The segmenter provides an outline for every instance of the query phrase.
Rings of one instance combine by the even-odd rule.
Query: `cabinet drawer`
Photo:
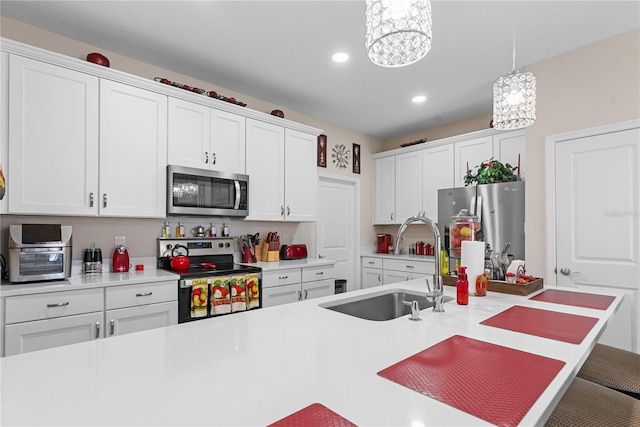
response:
[[[302,282],[319,281],[317,280],[333,279],[335,275],[334,271],[335,267],[332,265],[322,265],[324,266],[304,267],[302,269]]]
[[[18,323],[27,321],[62,317],[99,311],[103,311],[104,305],[103,288],[90,289],[45,293],[39,294],[9,297],[5,298],[5,316],[6,324]]]
[[[178,285],[177,281],[169,282],[154,282],[132,285],[128,285],[105,288],[105,305],[107,310],[145,305],[163,302],[176,301]]]
[[[383,259],[383,266],[384,270],[390,270],[406,272],[410,273],[433,274],[434,272],[434,261],[418,261],[403,259]]]
[[[382,258],[374,257],[362,257],[362,267],[371,268],[377,268],[381,269],[383,265],[382,263],[383,259]]]
[[[287,269],[263,272],[263,282],[262,284],[263,288],[267,288],[272,287],[293,284],[300,284],[302,279],[301,268],[296,268],[294,269]]]

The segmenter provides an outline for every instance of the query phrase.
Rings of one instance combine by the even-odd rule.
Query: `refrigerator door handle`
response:
[[[471,198],[470,207],[470,212],[475,215],[479,218],[480,222],[482,221],[482,196],[475,196]]]

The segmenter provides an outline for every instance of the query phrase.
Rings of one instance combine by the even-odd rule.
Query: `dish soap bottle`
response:
[[[456,300],[459,305],[468,305],[468,283],[466,271],[466,266],[460,266],[459,269],[458,280],[456,284]]]

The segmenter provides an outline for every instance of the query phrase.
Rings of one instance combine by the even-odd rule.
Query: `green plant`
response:
[[[465,186],[467,186],[475,182],[478,184],[489,184],[499,182],[504,182],[517,181],[521,178],[515,173],[519,167],[512,166],[508,163],[504,164],[492,158],[490,160],[483,162],[477,167],[475,174],[472,170],[468,170],[464,178]]]

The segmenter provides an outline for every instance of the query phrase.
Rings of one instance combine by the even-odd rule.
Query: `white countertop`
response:
[[[241,313],[20,355],[1,359],[2,385],[0,425],[38,424],[47,425],[239,425],[246,426],[267,425],[315,402],[322,404],[358,425],[408,426],[413,425],[487,425],[485,421],[378,376],[377,372],[456,334],[564,361],[565,365],[521,421],[522,425],[537,425],[544,421],[570,383],[620,303],[621,293],[606,311],[532,301],[525,297],[489,292],[486,297],[470,297],[468,307],[446,302],[444,314],[422,309],[422,322],[411,322],[407,316],[384,322],[367,321],[322,308],[318,304],[336,299],[345,299],[386,289],[406,289],[424,292],[424,280],[416,280]],[[582,342],[577,345],[480,325],[481,321],[515,304],[594,317],[600,319]],[[454,297],[455,287],[445,287],[445,294]]]
[[[283,260],[272,262],[259,261],[255,263],[240,263],[244,265],[261,267],[265,271],[281,270],[289,268],[294,268],[309,267],[327,265],[332,265],[336,263],[336,261],[325,258],[304,258],[306,259],[290,260]]]
[[[130,285],[138,283],[165,281],[175,281],[177,282],[179,275],[165,270],[157,269],[153,266],[146,266],[143,271],[131,270],[125,273],[112,272],[108,272],[89,274],[72,274],[68,279],[44,282],[38,282],[22,284],[3,284],[0,288],[0,296],[5,297],[20,295],[25,295],[81,289],[85,289],[125,285]]]
[[[402,254],[394,255],[396,254],[373,253],[369,253],[367,254],[362,254],[361,257],[370,257],[392,259],[398,259],[418,261],[422,261],[435,262],[435,257],[433,256],[420,255],[410,254]]]

